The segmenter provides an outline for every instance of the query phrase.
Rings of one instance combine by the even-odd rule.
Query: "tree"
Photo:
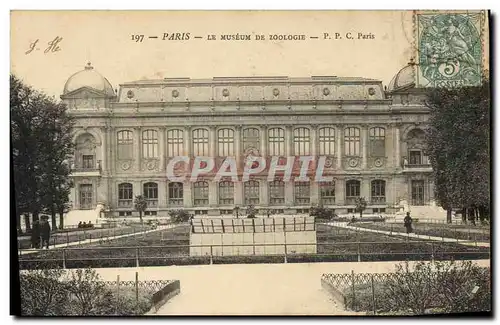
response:
[[[239,206],[235,206],[234,209],[233,208],[235,215],[236,213],[236,218],[239,218],[239,208],[240,210]]]
[[[185,210],[179,209],[181,210],[173,210],[169,211],[169,214],[173,223],[182,223],[190,221],[191,215]]]
[[[247,216],[247,218],[255,218],[257,213],[257,210],[254,205],[250,204],[250,206],[249,204],[246,210]]]
[[[147,208],[147,202],[145,198],[141,195],[137,195],[134,200],[134,204],[135,210],[139,212],[140,221],[142,224],[143,220],[142,217],[143,213]]]
[[[360,218],[362,218],[362,214],[364,210],[365,210],[367,206],[367,202],[365,198],[363,197],[357,197],[355,203],[356,207],[355,208],[360,214]]]
[[[484,84],[478,87],[442,88],[430,89],[427,95],[426,105],[430,110],[429,128],[426,135],[427,151],[433,168],[435,188],[435,196],[439,204],[448,211],[448,222],[451,222],[451,213],[453,208],[462,208],[464,216],[467,212],[472,215],[479,214],[479,218],[484,218],[489,209],[490,201],[490,90],[489,81]]]

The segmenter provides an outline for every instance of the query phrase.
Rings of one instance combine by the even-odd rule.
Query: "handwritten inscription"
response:
[[[62,37],[56,36],[55,38],[50,41],[46,43],[44,50],[44,54],[51,53],[61,51],[61,49],[59,45],[63,39]],[[34,51],[39,51],[40,49],[39,45],[38,45],[40,41],[41,40],[37,39],[35,41],[29,44],[29,48],[28,49],[25,53],[26,55],[31,53]]]

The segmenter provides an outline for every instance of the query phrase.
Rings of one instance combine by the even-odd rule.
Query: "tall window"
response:
[[[257,181],[251,180],[244,183],[244,196],[245,204],[247,205],[252,204],[256,205],[260,203],[259,196],[259,192],[260,194],[259,187],[259,182]]]
[[[133,189],[132,184],[128,183],[123,183],[118,185],[118,207],[132,207],[133,193]]]
[[[158,205],[158,186],[157,184],[152,182],[148,182],[143,185],[144,198],[146,199],[148,208],[155,207]]]
[[[369,133],[370,149],[370,156],[373,157],[385,157],[385,129],[380,127],[375,127],[370,129]]]
[[[412,200],[411,204],[415,206],[420,206],[424,205],[424,180],[412,180],[411,183],[411,196]]]
[[[184,145],[184,138],[183,131],[178,129],[174,129],[172,130],[168,130],[167,133],[167,156],[169,157],[173,157],[180,156],[184,155],[183,149]]]
[[[333,128],[326,127],[324,128],[320,128],[319,131],[319,154],[322,155],[334,155],[335,153],[335,129]]]
[[[306,205],[310,203],[310,183],[308,182],[295,182],[294,187],[295,193],[295,203],[298,205]]]
[[[355,203],[356,198],[360,197],[360,181],[356,180],[348,180],[346,183],[346,204],[350,205],[354,205]]]
[[[281,128],[272,128],[268,130],[269,153],[270,156],[285,156],[285,131]]]
[[[421,150],[410,150],[409,153],[409,165],[421,165],[423,161],[422,156]]]
[[[371,202],[374,203],[385,203],[386,201],[385,186],[385,181],[383,180],[373,180],[371,183]]]
[[[243,149],[244,151],[248,149],[249,148],[255,148],[259,150],[260,152],[260,143],[259,130],[256,128],[245,128],[243,132]]]
[[[83,169],[91,169],[95,168],[94,160],[94,156],[92,155],[83,155],[82,158],[83,165]]]
[[[193,152],[194,156],[208,156],[209,154],[209,134],[208,130],[204,129],[196,129],[192,131],[193,137]]]
[[[123,131],[119,131],[117,134],[117,143],[118,159],[132,159],[133,157],[133,135],[132,131],[125,130]]]
[[[193,202],[195,206],[204,206],[208,205],[209,186],[207,182],[203,181],[198,181],[193,184],[194,196],[194,202]]]
[[[218,130],[218,156],[221,157],[234,156],[234,131],[231,129],[226,128]]]
[[[93,198],[93,188],[92,184],[81,184],[79,185],[80,199],[80,209],[91,209],[93,208],[92,204]]]
[[[285,200],[285,182],[276,180],[269,183],[270,204],[278,205],[280,204],[284,204]]]
[[[335,204],[335,182],[323,182],[319,184],[320,188],[320,195],[321,203],[325,205],[330,205]]]
[[[145,130],[142,134],[142,143],[143,157],[146,158],[158,158],[158,132],[155,130]]]
[[[178,182],[173,182],[168,184],[168,202],[169,206],[183,206],[183,184]]]
[[[234,183],[229,181],[221,181],[223,182],[219,182],[219,204],[224,205],[232,205],[234,202]]]
[[[302,127],[298,128],[297,128],[293,131],[294,153],[296,155],[310,155],[310,130],[306,128]]]
[[[359,156],[360,154],[360,132],[359,128],[353,127],[349,127],[344,130],[344,154],[347,156]]]

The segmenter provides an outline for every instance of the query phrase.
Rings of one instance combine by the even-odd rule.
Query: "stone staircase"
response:
[[[71,210],[66,214],[65,219],[65,225],[78,225],[79,222],[83,222],[87,223],[92,222],[95,226],[99,226],[100,212],[104,209],[104,205],[98,204],[95,209],[80,210],[76,209],[75,210]]]

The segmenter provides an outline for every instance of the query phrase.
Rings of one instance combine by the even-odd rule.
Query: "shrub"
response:
[[[191,216],[187,211],[180,209],[182,210],[175,210],[169,211],[169,214],[173,223],[180,223],[187,222],[190,220]]]
[[[66,271],[61,269],[40,269],[21,272],[20,277],[21,309],[21,315],[32,315],[36,316],[49,315],[60,315],[64,313],[65,304],[67,303],[68,294],[67,285],[63,283],[59,280],[65,275]]]
[[[257,213],[257,210],[254,205],[248,205],[247,210],[246,208],[247,218],[255,218]]]

